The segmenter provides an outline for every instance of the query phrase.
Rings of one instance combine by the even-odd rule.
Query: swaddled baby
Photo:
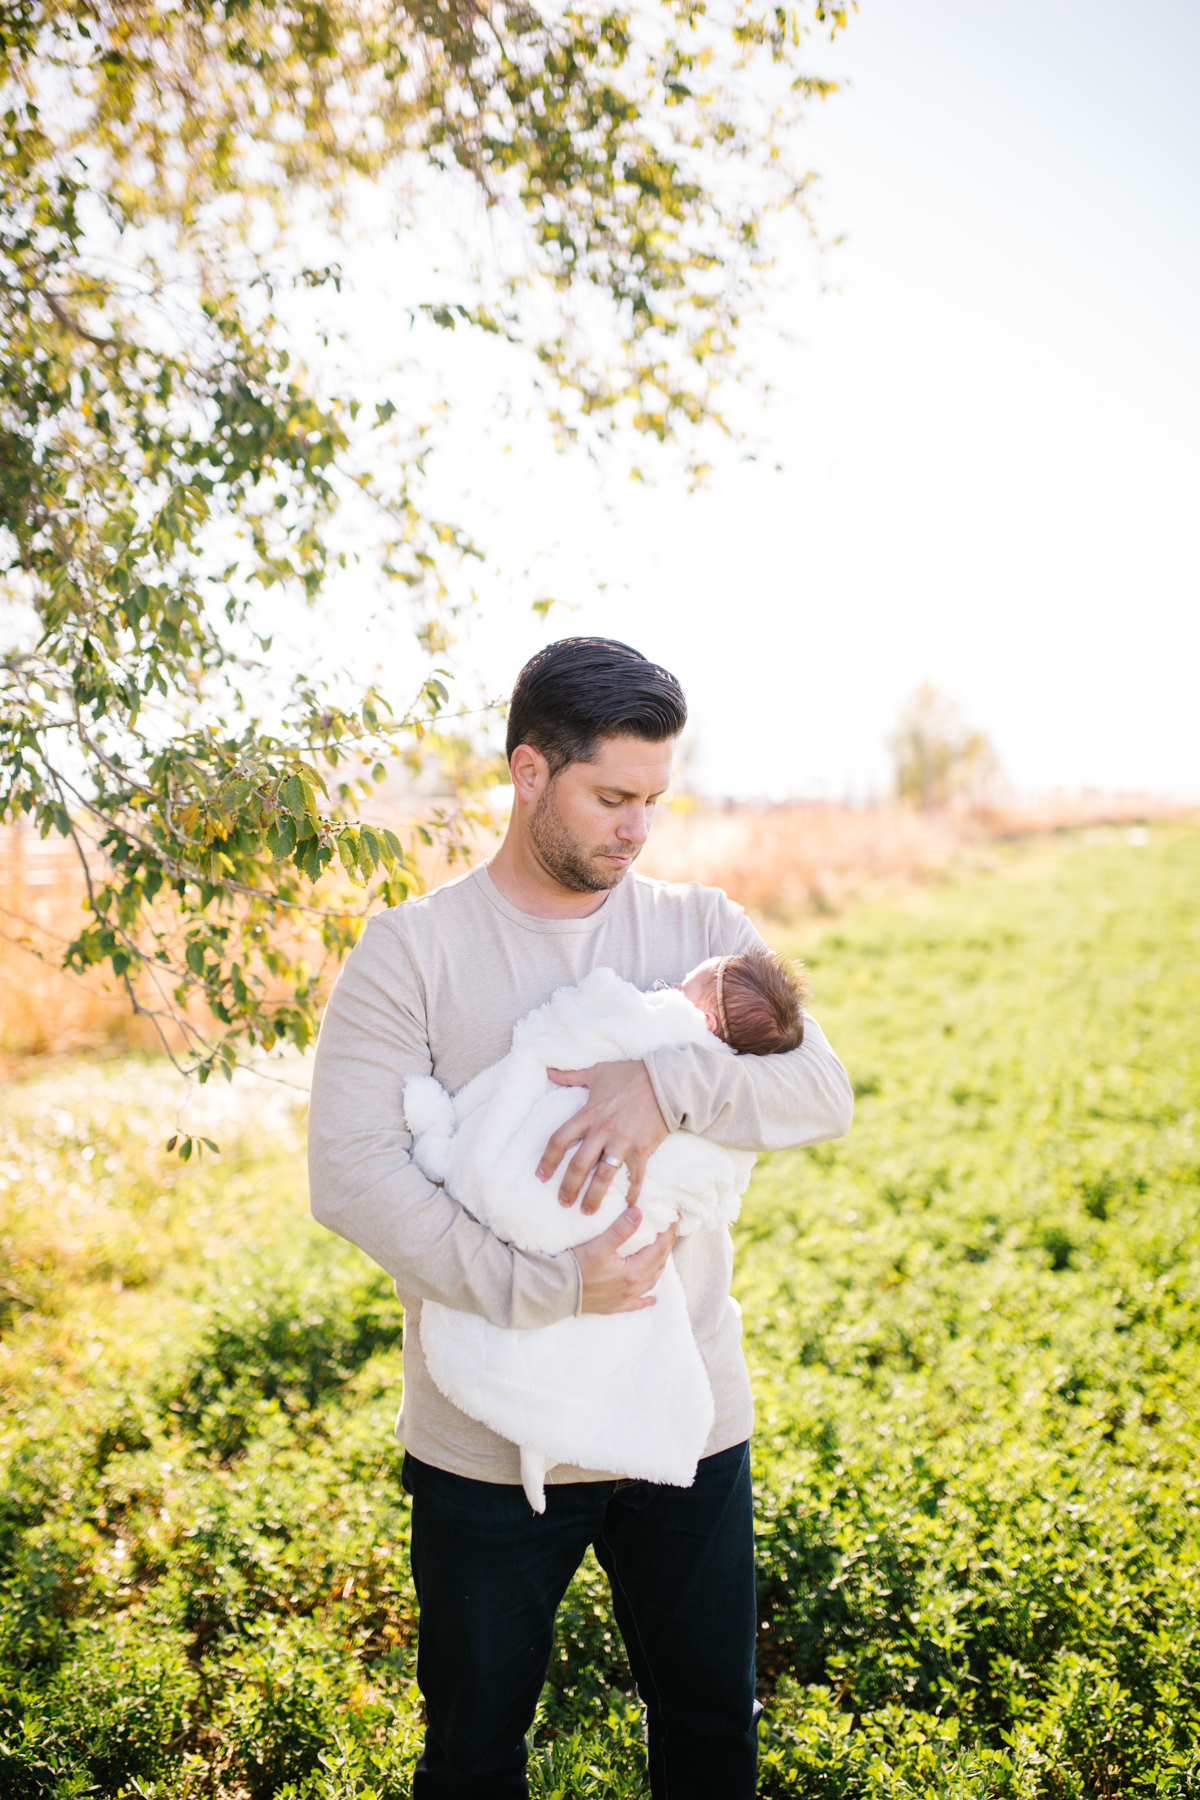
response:
[[[545,1071],[628,1059],[715,1036],[727,1055],[792,1049],[802,1041],[804,985],[767,952],[757,951],[700,964],[680,985],[642,993],[609,969],[598,969],[517,1023],[510,1053],[451,1097],[430,1077],[410,1076],[404,1087],[405,1109],[417,1165],[502,1239],[520,1249],[557,1253],[605,1231],[624,1209],[629,1177],[621,1168],[594,1214],[558,1204],[559,1179],[539,1183],[534,1172],[550,1135],[586,1102],[588,1090],[556,1086]],[[522,1483],[534,1511],[544,1511],[544,1473],[560,1463],[673,1485],[689,1486],[715,1417],[709,1381],[691,1331],[680,1277],[669,1260],[648,1309],[611,1315],[585,1314],[532,1330],[507,1329],[427,1299],[421,1312],[421,1344],[432,1379],[453,1405],[520,1447]],[[649,1159],[638,1203],[644,1221],[620,1252],[631,1255],[676,1220],[679,1234],[728,1226],[736,1216],[756,1158],[684,1131],[672,1132]]]

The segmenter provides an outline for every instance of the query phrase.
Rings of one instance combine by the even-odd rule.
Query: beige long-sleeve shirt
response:
[[[575,1256],[525,1253],[506,1245],[413,1164],[401,1097],[408,1074],[432,1074],[451,1094],[507,1053],[516,1021],[595,968],[607,966],[642,989],[661,978],[674,982],[708,956],[738,953],[763,942],[740,908],[717,889],[652,881],[629,872],[595,913],[581,919],[543,919],[518,912],[480,866],[446,887],[374,917],[344,967],[326,1008],[317,1048],[309,1122],[311,1208],[316,1219],[363,1249],[393,1277],[405,1314],[403,1401],[396,1432],[415,1457],[475,1480],[519,1483],[518,1449],[456,1409],[432,1384],[422,1356],[417,1323],[426,1297],[508,1327],[541,1327],[579,1312],[582,1282]],[[731,1058],[703,1044],[656,1051],[645,1062],[667,1126],[701,1133],[729,1146],[762,1151],[810,1144],[846,1133],[853,1108],[850,1082],[811,1016],[800,1049],[775,1056]],[[716,1418],[706,1456],[746,1439],[754,1424],[738,1309],[730,1294],[733,1243],[725,1230],[683,1237],[673,1251],[715,1400]],[[604,1472],[557,1468],[550,1481],[604,1479]]]

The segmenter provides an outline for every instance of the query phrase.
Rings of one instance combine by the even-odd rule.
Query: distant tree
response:
[[[0,657],[0,815],[100,845],[106,873],[90,880],[90,918],[67,951],[68,966],[111,968],[138,1008],[183,1029],[199,1076],[233,1065],[236,1043],[309,1042],[317,993],[298,927],[314,928],[335,957],[352,945],[370,905],[400,900],[417,880],[408,848],[358,819],[356,800],[396,752],[409,752],[444,706],[441,567],[468,547],[453,527],[422,509],[418,441],[389,468],[380,445],[406,420],[391,398],[329,390],[297,361],[275,309],[289,287],[337,289],[338,269],[306,267],[294,221],[345,217],[347,187],[420,168],[447,187],[465,182],[523,232],[523,260],[498,298],[430,295],[424,313],[442,327],[500,333],[525,351],[564,434],[625,428],[661,439],[715,417],[715,389],[737,346],[740,312],[767,255],[763,224],[775,208],[807,209],[808,174],[791,161],[788,128],[801,103],[830,86],[801,72],[798,49],[814,23],[840,29],[847,9],[811,0],[792,10],[755,0],[649,0],[639,9],[380,0],[12,0],[0,9],[0,564],[12,627]],[[338,560],[337,508],[364,497],[380,522],[377,568],[414,598],[431,667],[419,691],[395,708],[374,691],[350,696],[312,674],[277,693],[260,597],[273,588],[311,603]],[[213,1034],[185,1015],[194,1000],[219,1022]]]
[[[903,709],[896,729],[888,741],[894,764],[894,783],[897,796],[929,810],[960,799],[978,796],[996,777],[999,767],[988,737],[967,725],[953,701],[925,682],[916,689]]]

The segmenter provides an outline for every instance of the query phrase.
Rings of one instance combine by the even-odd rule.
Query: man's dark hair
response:
[[[527,744],[545,756],[552,778],[570,763],[595,761],[599,740],[621,735],[659,742],[679,735],[687,721],[686,699],[677,678],[620,641],[597,637],[574,637],[551,644],[531,658],[519,674],[510,701],[506,750],[509,760],[518,745]]]

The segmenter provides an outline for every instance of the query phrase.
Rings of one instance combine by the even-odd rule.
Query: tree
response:
[[[902,711],[899,723],[889,742],[894,762],[895,791],[898,797],[915,803],[927,811],[960,798],[976,796],[996,777],[999,768],[988,737],[967,725],[953,702],[927,682],[917,687]]]
[[[526,352],[564,435],[634,430],[662,440],[710,419],[767,246],[766,219],[779,207],[806,213],[808,176],[791,162],[789,128],[801,103],[829,88],[797,67],[806,31],[844,26],[846,9],[810,0],[803,14],[751,0],[659,0],[638,11],[359,0],[4,0],[0,15],[4,132],[0,147],[0,543],[12,637],[0,663],[0,818],[27,817],[104,856],[68,966],[113,970],[137,1008],[181,1027],[199,1078],[234,1065],[238,1044],[308,1043],[315,1028],[316,985],[299,938],[311,929],[335,958],[352,944],[371,905],[401,900],[417,880],[410,846],[360,820],[356,805],[392,755],[411,754],[446,704],[440,570],[471,546],[421,505],[422,445],[414,441],[390,466],[379,450],[397,406],[331,390],[293,357],[278,307],[289,286],[338,291],[338,267],[306,267],[294,221],[315,211],[335,225],[354,213],[346,189],[415,168],[473,191],[521,222],[522,259],[497,288],[426,305],[437,325],[501,333]],[[349,500],[373,513],[377,566],[412,599],[431,660],[427,677],[402,707],[305,676],[279,692],[261,606],[271,590],[311,602],[341,557],[337,520]]]

